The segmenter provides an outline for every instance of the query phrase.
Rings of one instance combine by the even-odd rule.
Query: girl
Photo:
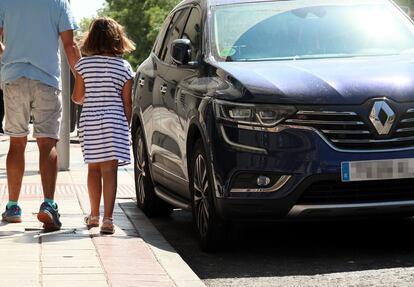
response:
[[[99,226],[100,202],[102,191],[104,199],[104,216],[100,232],[106,234],[114,234],[114,228],[112,216],[116,197],[118,164],[130,164],[129,129],[132,110],[132,84],[133,72],[129,63],[119,56],[135,50],[135,44],[127,38],[122,26],[110,18],[98,18],[92,22],[89,32],[84,39],[81,48],[83,54],[87,56],[79,61],[75,67],[77,72],[72,99],[75,103],[83,105],[79,127],[79,134],[84,160],[88,165],[88,175],[87,180],[91,209],[90,215],[85,218],[85,222],[89,228]]]

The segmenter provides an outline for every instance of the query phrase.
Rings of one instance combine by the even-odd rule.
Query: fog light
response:
[[[272,173],[265,174],[259,175],[261,174],[248,173],[244,172],[236,175],[232,182],[232,186],[230,190],[231,193],[266,193],[275,192],[282,188],[289,180],[291,177],[290,175],[270,174]]]
[[[261,187],[265,187],[269,185],[271,180],[270,179],[269,177],[263,176],[259,176],[257,179],[257,186]]]

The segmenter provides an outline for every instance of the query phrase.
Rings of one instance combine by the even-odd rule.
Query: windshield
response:
[[[407,17],[389,1],[362,1],[340,0],[336,1],[328,0],[297,0],[288,1],[262,2],[216,6],[213,10],[213,21],[212,50],[213,54],[218,61],[242,61],[287,60],[318,58],[345,57],[385,55],[391,55],[414,51],[414,34],[413,25]]]

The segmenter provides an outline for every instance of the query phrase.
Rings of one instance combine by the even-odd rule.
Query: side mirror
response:
[[[185,65],[189,64],[191,57],[191,41],[188,39],[177,39],[173,41],[172,46],[172,58],[174,62],[178,65]]]

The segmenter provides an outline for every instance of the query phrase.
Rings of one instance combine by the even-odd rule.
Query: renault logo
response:
[[[395,120],[395,114],[394,112],[388,104],[384,101],[379,101],[375,102],[372,108],[369,118],[379,135],[385,135],[389,134]]]

